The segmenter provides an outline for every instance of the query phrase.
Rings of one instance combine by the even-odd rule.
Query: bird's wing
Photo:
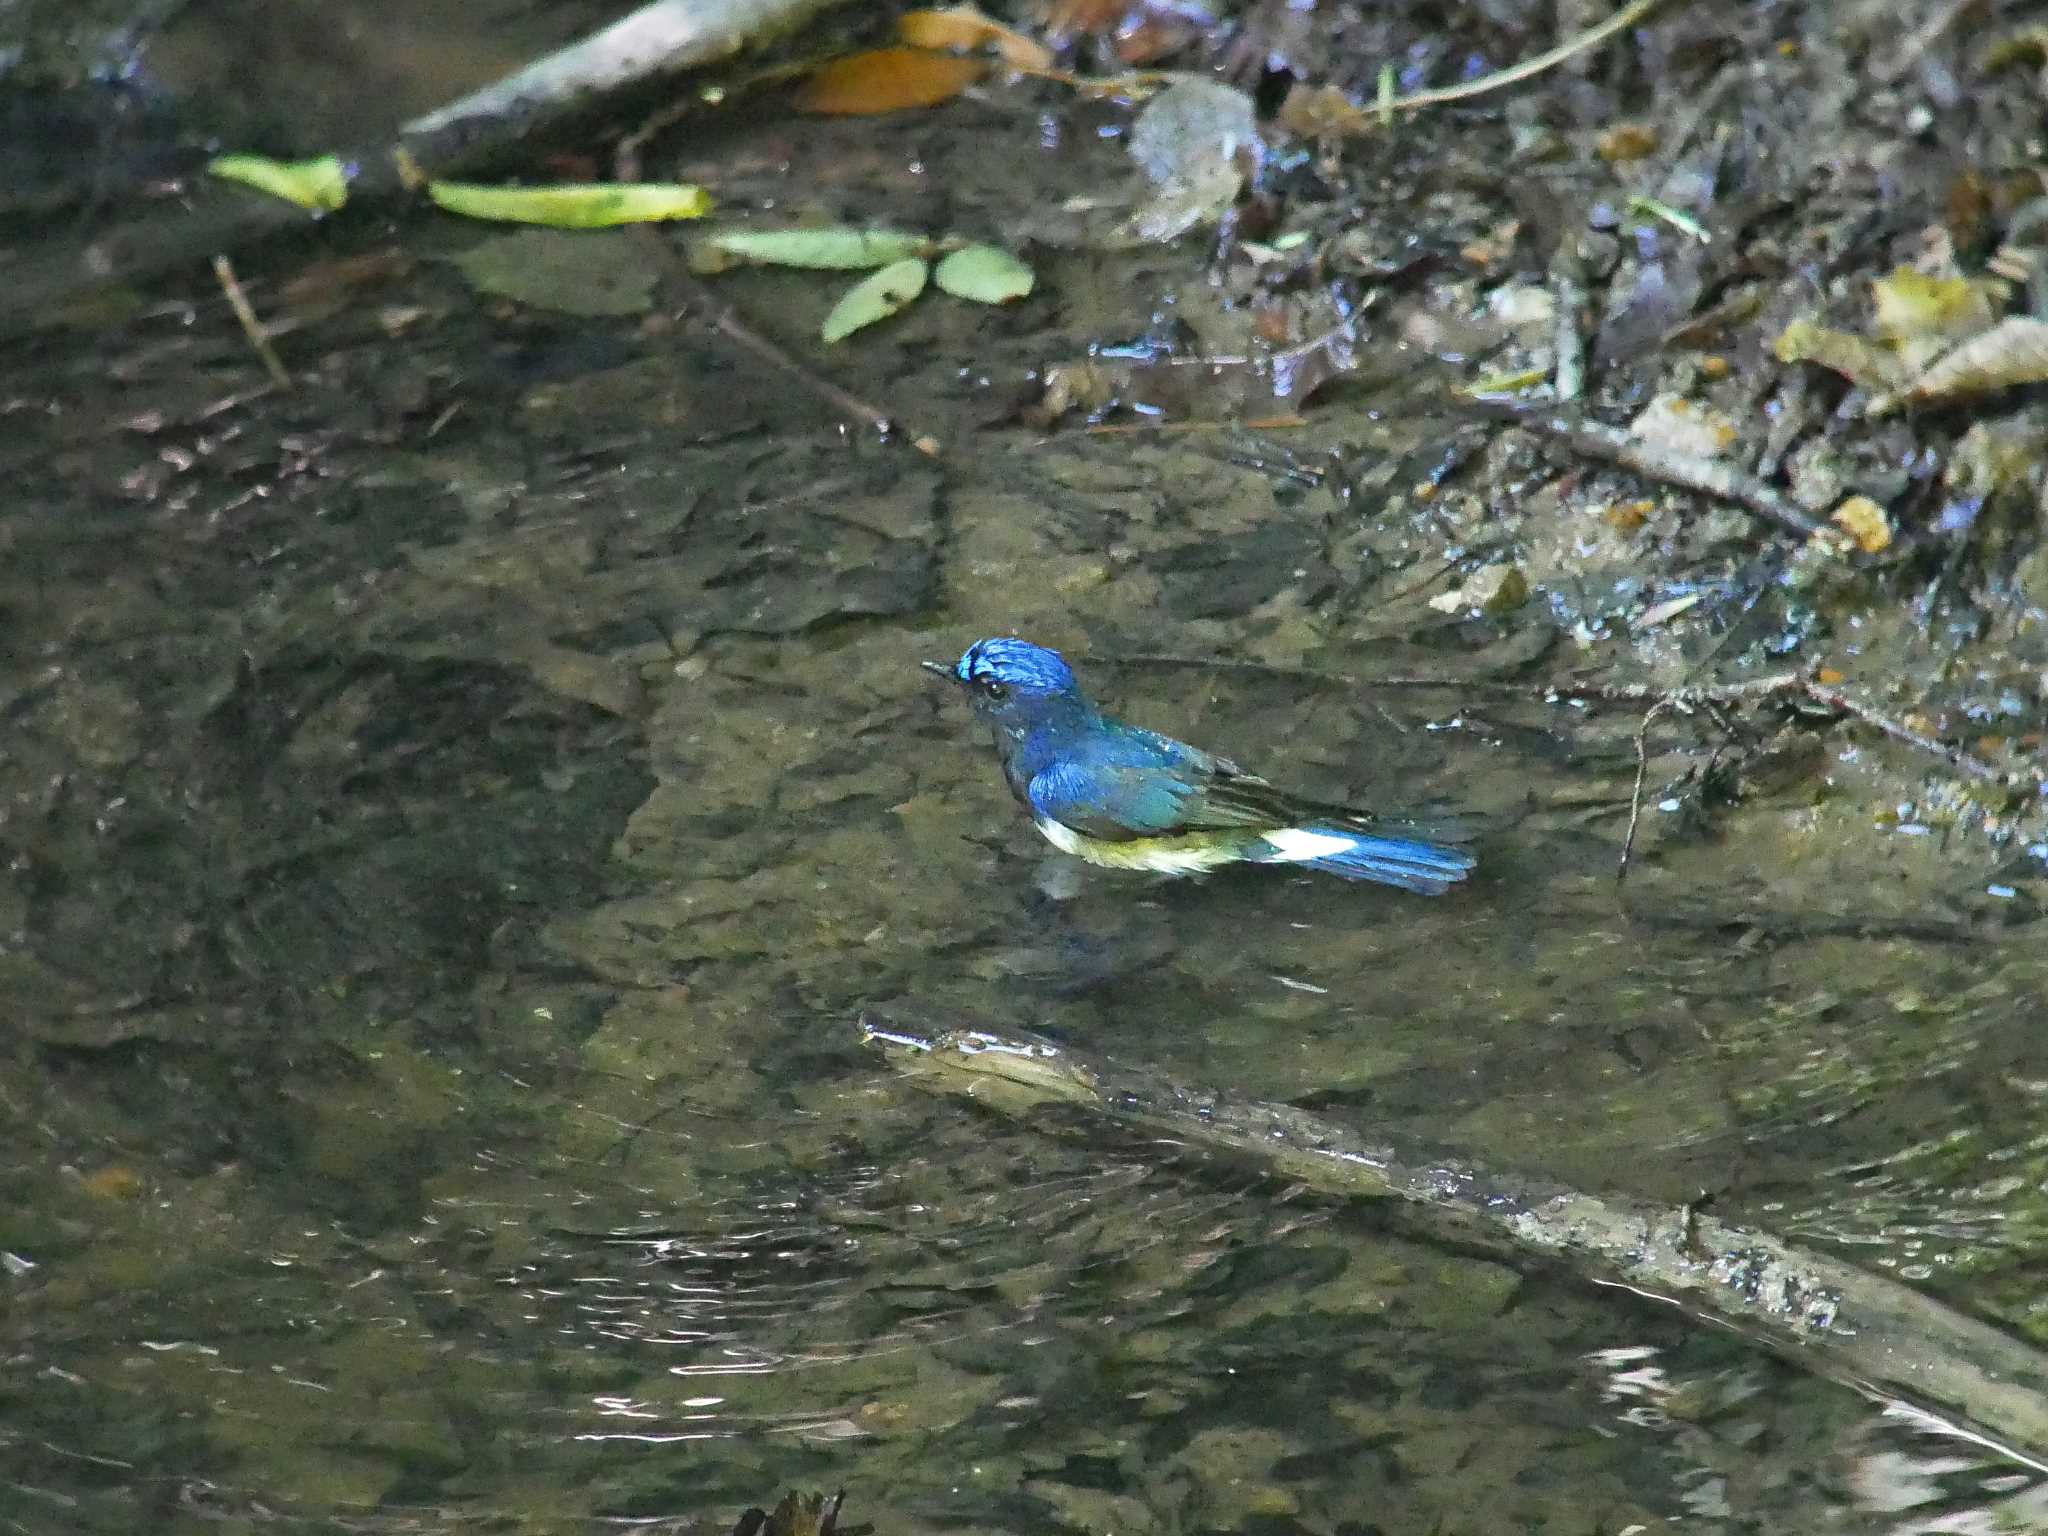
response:
[[[1469,820],[1453,815],[1425,815],[1367,810],[1292,795],[1223,762],[1216,773],[1204,782],[1200,806],[1191,808],[1191,813],[1209,818],[1208,824],[1272,827],[1325,826],[1367,833],[1377,837],[1444,843],[1470,842],[1473,834]]]
[[[1248,792],[1254,787],[1273,794],[1260,780],[1232,772],[1217,760],[1161,738],[1163,744],[1180,749],[1176,761],[1135,763],[1083,756],[1061,759],[1032,778],[1026,795],[1035,812],[1088,836],[1116,841],[1216,830],[1279,826],[1269,803]]]
[[[1026,795],[1033,810],[1086,835],[1113,841],[1214,831],[1259,831],[1302,826],[1338,827],[1384,837],[1456,844],[1471,840],[1470,824],[1454,816],[1417,816],[1366,811],[1292,795],[1224,760],[1164,737],[1143,733],[1143,739],[1119,742],[1114,759],[1099,753],[1061,759],[1031,780]]]
[[[1035,813],[1092,838],[1120,841],[1166,833],[1180,829],[1181,806],[1191,786],[1164,768],[1091,763],[1065,758],[1045,768],[1027,786],[1027,797]]]

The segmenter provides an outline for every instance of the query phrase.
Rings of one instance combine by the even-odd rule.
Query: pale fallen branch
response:
[[[400,131],[401,142],[423,164],[433,165],[469,157],[477,145],[495,143],[628,88],[724,62],[739,53],[783,36],[845,0],[653,0],[602,30],[446,106],[407,123]]]
[[[922,1034],[862,1019],[863,1038],[921,1083],[1017,1115],[1051,1102],[1077,1106],[1181,1147],[1240,1155],[1281,1178],[1345,1198],[1397,1198],[1450,1218],[1465,1238],[1476,1236],[1522,1254],[1565,1263],[1596,1284],[1615,1285],[1735,1330],[1798,1365],[1930,1424],[1979,1441],[2034,1469],[2048,1472],[2048,1359],[2028,1345],[1896,1281],[1685,1207],[1676,1210],[1488,1171],[1436,1150],[1366,1135],[1286,1105],[1237,1100],[1183,1086],[1031,1037],[964,1031]]]
[[[339,156],[349,166],[349,203],[395,199],[425,177],[439,178],[502,157],[543,129],[626,89],[719,64],[743,49],[780,38],[845,0],[655,0],[595,35],[551,54],[514,74],[400,128],[396,140],[365,145]],[[160,202],[147,204],[138,215],[92,231],[84,245],[66,238],[13,265],[0,300],[0,337],[49,324],[78,293],[111,284],[137,285],[220,253],[240,251],[268,237],[304,227],[311,214],[280,198],[254,197],[222,187],[181,201],[179,213]]]
[[[1836,539],[1840,532],[1807,512],[1780,491],[1724,462],[1643,440],[1623,429],[1566,412],[1497,398],[1468,397],[1459,401],[1469,411],[1504,421],[1560,443],[1583,456],[1609,462],[1652,479],[1733,503],[1801,538]]]

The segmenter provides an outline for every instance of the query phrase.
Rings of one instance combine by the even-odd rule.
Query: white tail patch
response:
[[[1288,828],[1266,833],[1263,838],[1264,845],[1271,850],[1270,861],[1288,863],[1310,862],[1351,852],[1360,847],[1361,839],[1347,834],[1302,828]]]

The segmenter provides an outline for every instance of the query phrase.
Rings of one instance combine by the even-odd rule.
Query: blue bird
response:
[[[1236,862],[1295,865],[1437,896],[1466,877],[1476,862],[1472,854],[1438,840],[1456,834],[1446,827],[1363,812],[1288,795],[1222,757],[1104,715],[1082,692],[1072,671],[1059,653],[1021,640],[995,637],[972,645],[952,668],[928,661],[922,665],[962,686],[976,715],[989,725],[1009,788],[1053,846],[1097,865],[1193,875]]]

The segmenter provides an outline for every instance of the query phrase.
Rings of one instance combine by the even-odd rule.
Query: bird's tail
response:
[[[1350,879],[1371,881],[1426,895],[1440,895],[1467,877],[1477,860],[1465,849],[1416,837],[1389,837],[1323,822],[1266,834],[1263,862],[1293,863]]]

